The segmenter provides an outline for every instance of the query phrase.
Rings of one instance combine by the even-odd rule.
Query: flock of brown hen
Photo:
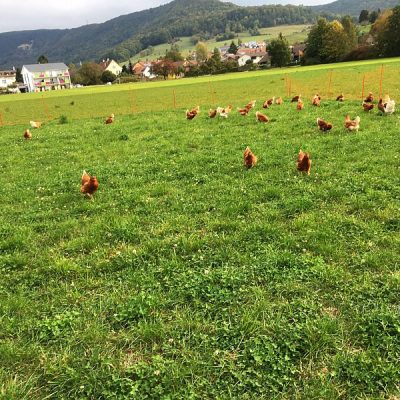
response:
[[[310,174],[312,161],[309,153],[300,150],[298,155],[297,164],[297,170]],[[382,113],[393,114],[395,107],[395,102],[386,95],[385,99],[380,98],[378,104],[378,108]],[[361,118],[358,116],[353,119],[346,115],[344,123],[345,128],[350,131],[359,131]],[[246,168],[251,168],[255,166],[257,162],[257,158],[248,146],[244,152],[244,164]],[[218,114],[226,118],[232,109],[231,104],[226,108],[210,109],[208,113],[210,118],[215,118]],[[374,99],[373,94],[369,93],[362,104],[364,111],[370,112],[374,107],[373,103]],[[317,126],[319,130],[326,132],[334,128],[332,123],[325,121],[321,118],[317,118]],[[256,102],[254,99],[242,108],[237,108],[237,111],[243,116],[247,116],[255,106]],[[267,109],[274,104],[282,105],[284,100],[280,97],[276,99],[274,97],[263,102],[263,108]],[[304,110],[304,103],[301,98],[301,94],[291,98],[291,103],[297,103],[295,108],[299,111]],[[186,111],[186,118],[190,120],[194,119],[200,112],[200,108],[198,105],[195,109]],[[255,115],[258,122],[265,123],[269,122],[269,117],[258,110]],[[321,104],[321,95],[315,94],[311,100],[312,106],[319,107]],[[345,100],[344,95],[340,94],[335,101],[342,102]]]
[[[85,171],[83,171],[80,191],[88,197],[92,199],[99,186],[96,176],[91,176]],[[304,152],[300,149],[296,163],[297,169],[310,175],[312,161],[309,153]],[[377,107],[382,113],[391,114],[395,111],[395,102],[389,96],[385,96],[385,99],[380,98]],[[209,118],[216,118],[218,115],[223,118],[227,118],[232,110],[232,104],[224,108],[219,107],[215,109],[210,109],[208,113]],[[251,151],[250,147],[246,147],[244,154],[244,166],[249,169],[253,167],[257,164],[257,156]],[[352,120],[349,115],[346,115],[344,125],[347,130],[352,131],[358,131],[361,120],[359,116]],[[374,108],[374,98],[371,92],[362,103],[364,111],[369,112]],[[257,100],[252,100],[242,108],[237,108],[237,111],[243,116],[247,116],[255,106]],[[318,129],[324,132],[333,129],[333,124],[317,117],[317,125]],[[283,101],[282,97],[276,98],[274,97],[263,102],[263,108],[267,109],[274,104],[278,105],[282,105]],[[194,108],[186,111],[186,119],[193,120],[200,112],[200,105]],[[291,98],[291,103],[297,103],[296,109],[300,111],[304,109],[304,103],[301,98],[301,94]],[[268,116],[258,110],[255,115],[258,122],[265,123],[269,122]],[[312,97],[311,104],[314,106],[319,107],[321,103],[321,96],[317,94]],[[36,121],[30,121],[30,126],[35,129],[39,129],[43,123]],[[105,124],[112,124],[115,120],[115,115],[112,114],[105,119]],[[29,129],[26,129],[23,135],[25,139],[32,139],[32,134]],[[344,102],[344,95],[340,94],[335,100],[339,102]]]

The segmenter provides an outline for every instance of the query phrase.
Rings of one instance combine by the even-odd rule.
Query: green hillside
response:
[[[364,10],[375,11],[379,9],[382,10],[395,7],[400,4],[400,0],[338,0],[331,3],[323,5],[311,7],[317,13],[325,13],[346,15],[346,14],[357,17],[359,16],[361,11]]]
[[[126,60],[132,55],[148,47],[170,42],[174,38],[199,34],[206,35],[211,38],[228,30],[235,32],[241,32],[252,29],[270,27],[285,24],[299,24],[310,23],[315,19],[315,15],[311,9],[305,7],[281,6],[240,7],[216,0],[175,0],[170,3],[159,7],[118,17],[101,24],[94,24],[67,30],[47,30],[0,33],[0,69],[35,62],[40,54],[46,54],[50,62],[61,61],[68,63],[110,57],[122,61]],[[22,45],[27,45],[24,50],[18,47]]]

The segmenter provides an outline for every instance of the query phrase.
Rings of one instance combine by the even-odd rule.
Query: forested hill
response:
[[[362,10],[374,11],[387,9],[392,8],[400,4],[400,0],[338,0],[331,3],[323,5],[317,6],[313,6],[312,9],[317,13],[342,14],[340,15],[346,14],[357,17],[359,16]]]
[[[284,24],[299,24],[313,22],[316,16],[310,7],[298,6],[288,6],[274,5],[254,7],[242,7],[216,0],[175,0],[168,4],[155,8],[118,17],[100,24],[92,24],[73,29],[57,30],[41,30],[0,33],[0,69],[36,62],[37,58],[43,53],[47,56],[50,62],[62,61],[68,63],[89,60],[98,60],[105,57],[110,57],[120,60],[125,60],[130,56],[148,47],[169,42],[175,37],[196,35],[211,36],[228,32],[239,32],[244,30],[261,28]]]

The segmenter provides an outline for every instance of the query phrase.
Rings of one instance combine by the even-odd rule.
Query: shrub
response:
[[[67,124],[68,122],[68,117],[65,115],[61,115],[59,119],[59,123],[62,124]]]
[[[116,77],[117,76],[110,71],[104,71],[101,76],[101,81],[104,83],[112,82],[115,81]]]

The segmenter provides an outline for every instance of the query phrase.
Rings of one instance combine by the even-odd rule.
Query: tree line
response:
[[[364,35],[359,35],[358,30],[351,17],[347,16],[340,20],[334,20],[330,23],[324,18],[320,18],[312,28],[308,36],[306,43],[306,49],[304,63],[308,65],[322,63],[326,63],[373,58],[400,56],[400,5],[393,9],[382,12],[374,12],[370,13],[366,10],[362,11],[359,18],[359,22],[364,23],[374,21],[368,34]],[[369,39],[368,43],[365,39]]]

